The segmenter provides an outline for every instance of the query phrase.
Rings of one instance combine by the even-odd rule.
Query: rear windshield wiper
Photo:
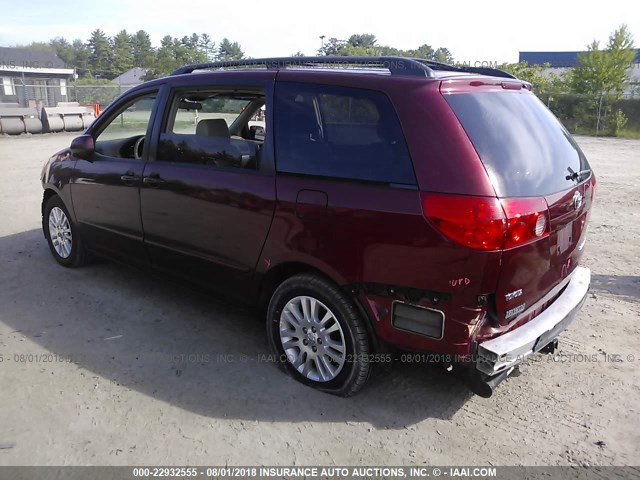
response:
[[[571,167],[567,167],[567,171],[570,173],[565,178],[566,180],[577,181],[584,175],[588,174],[592,171],[588,170],[581,170],[577,172],[573,171]]]

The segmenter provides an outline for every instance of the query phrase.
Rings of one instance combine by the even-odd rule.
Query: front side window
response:
[[[123,107],[119,111],[100,132],[95,140],[95,150],[102,155],[119,158],[140,158],[151,116],[156,100],[156,93],[140,96]]]
[[[157,161],[254,170],[258,168],[264,136],[265,122],[263,113],[265,101],[264,93],[258,92],[237,93],[233,92],[198,91],[179,91],[174,95],[165,127],[160,137]]]
[[[283,172],[398,184],[416,185],[415,176],[403,133],[391,102],[383,93],[369,90],[323,85],[281,83],[276,85],[275,119],[277,171]]]

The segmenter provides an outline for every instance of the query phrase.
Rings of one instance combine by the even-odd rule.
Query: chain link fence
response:
[[[72,84],[69,88],[69,97],[74,101],[82,105],[88,105],[99,104],[103,108],[109,104],[120,95],[134,86],[112,85],[78,85]]]
[[[615,136],[640,138],[640,95],[590,95],[570,93],[546,93],[537,95],[573,134],[597,136]],[[15,84],[19,105],[32,107],[40,100],[45,107],[55,107],[64,102],[76,102],[82,106],[92,106],[98,103],[102,110],[117,97],[133,87],[116,84],[92,85],[79,85],[71,82],[67,84],[48,85],[47,82],[35,83]]]
[[[115,84],[95,85],[79,85],[72,83],[67,84],[65,83],[52,85],[47,82],[32,82],[30,83],[17,83],[13,86],[17,99],[17,103],[23,107],[34,107],[37,102],[42,102],[43,107],[56,107],[59,103],[76,102],[81,105],[91,106],[95,104],[99,104],[103,108],[124,92],[133,87]]]

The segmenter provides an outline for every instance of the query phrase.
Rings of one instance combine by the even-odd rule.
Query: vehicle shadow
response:
[[[374,378],[360,394],[349,399],[338,398],[301,385],[280,371],[269,359],[264,325],[254,314],[169,280],[103,261],[80,269],[66,269],[55,263],[39,229],[0,238],[0,306],[0,320],[12,330],[2,348],[5,358],[14,356],[9,346],[24,339],[35,342],[62,360],[69,360],[79,367],[78,382],[86,382],[85,388],[94,388],[94,381],[79,369],[86,369],[107,380],[201,415],[252,420],[287,421],[368,422],[379,428],[400,429],[429,417],[448,419],[462,407],[471,395],[462,383],[439,368],[405,363],[395,364],[391,372]]]
[[[640,301],[640,276],[610,275],[592,274],[591,279],[591,291],[595,293],[602,293],[612,295],[620,298],[629,302],[636,302]]]

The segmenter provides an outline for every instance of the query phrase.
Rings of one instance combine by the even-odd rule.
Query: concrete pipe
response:
[[[3,133],[10,135],[19,135],[25,132],[25,125],[22,118],[16,117],[2,117],[0,120],[0,125]]]
[[[64,131],[79,131],[83,129],[83,123],[81,115],[64,115],[63,119],[64,125]]]
[[[48,125],[48,131],[51,132],[60,132],[64,130],[64,123],[62,117],[58,115],[51,115],[47,117]]]
[[[41,121],[37,118],[24,118],[24,122],[26,131],[33,134],[38,133],[42,133],[43,129],[43,126]]]

